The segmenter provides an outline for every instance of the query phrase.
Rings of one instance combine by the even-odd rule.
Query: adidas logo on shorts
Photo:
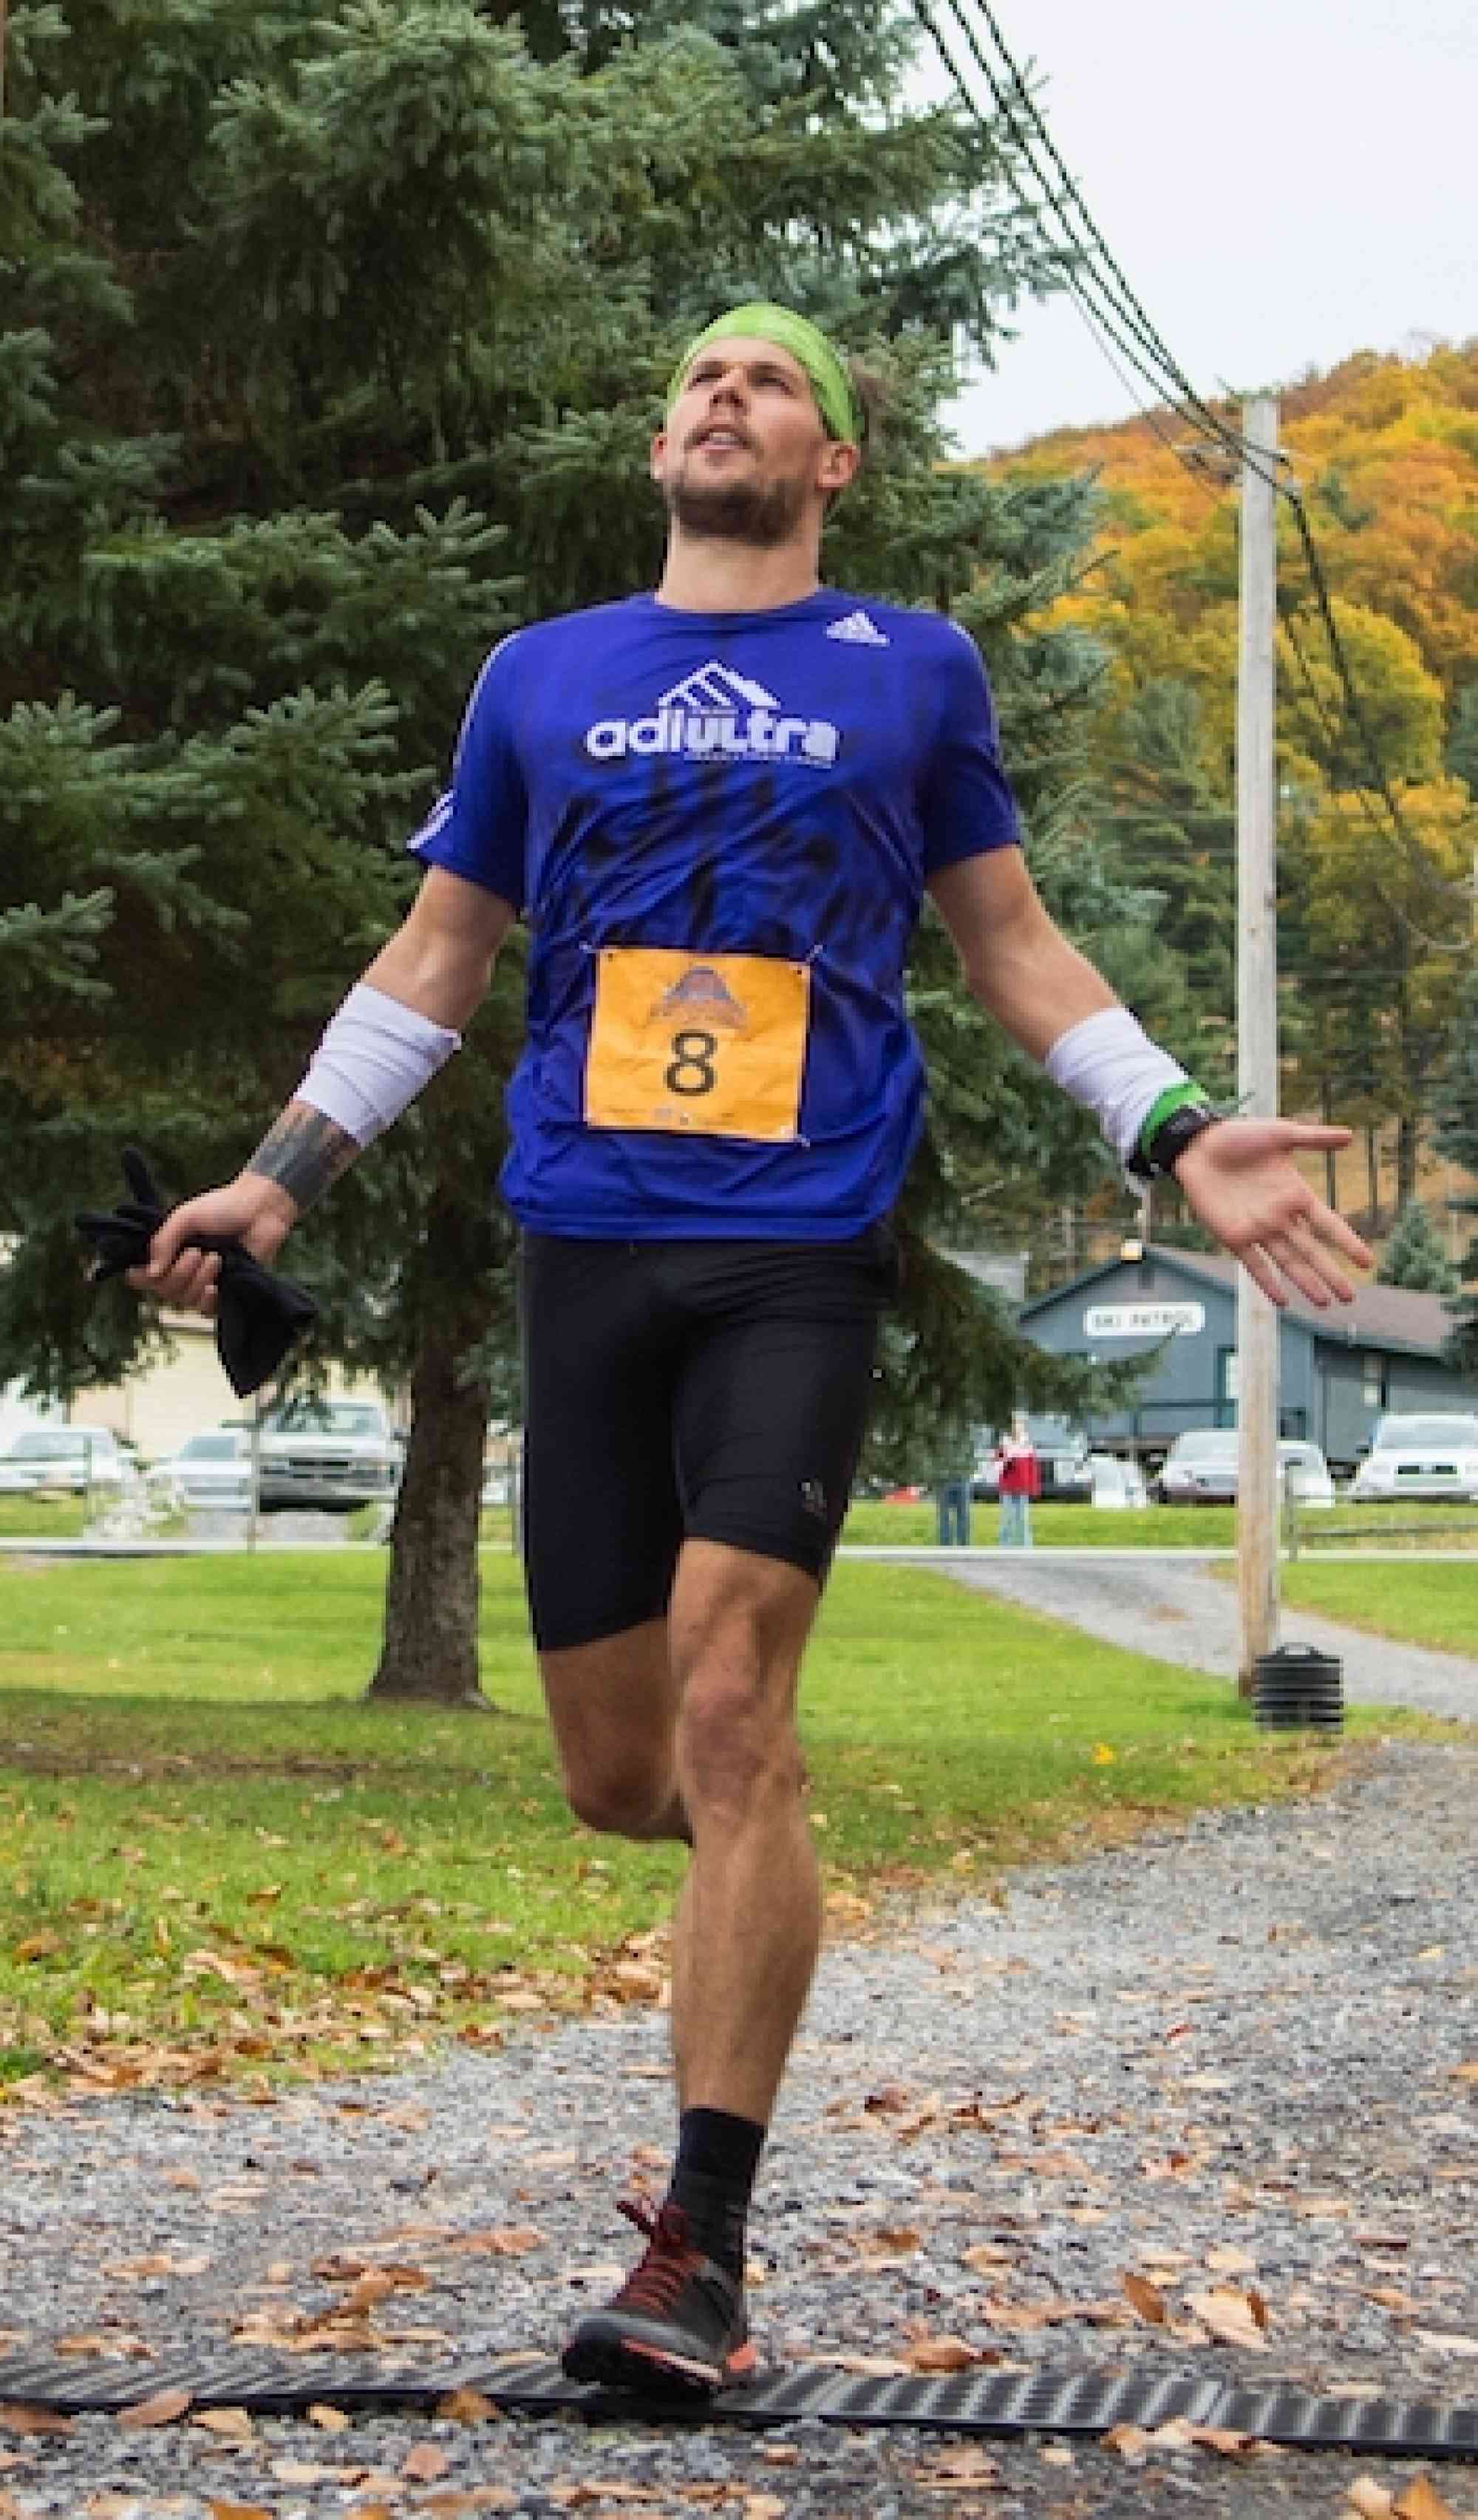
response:
[[[852,644],[885,647],[890,644],[886,634],[882,632],[864,610],[859,609],[829,625],[825,634],[828,638]]]

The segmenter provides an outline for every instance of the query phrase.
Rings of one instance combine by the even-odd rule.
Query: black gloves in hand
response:
[[[233,1390],[240,1399],[249,1396],[279,1368],[296,1336],[317,1317],[318,1305],[302,1288],[265,1269],[234,1239],[204,1236],[190,1245],[221,1255],[216,1331],[218,1354]],[[122,1164],[131,1196],[112,1212],[85,1210],[74,1217],[75,1228],[93,1246],[92,1282],[99,1282],[144,1264],[153,1236],[169,1212],[141,1152],[131,1148],[123,1150]]]

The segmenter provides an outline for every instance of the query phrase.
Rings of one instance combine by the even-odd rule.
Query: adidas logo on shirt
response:
[[[828,638],[848,643],[877,647],[887,647],[891,642],[863,609],[859,609],[829,625],[825,634]]]

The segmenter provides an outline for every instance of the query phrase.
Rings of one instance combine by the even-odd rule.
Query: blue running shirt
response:
[[[508,1204],[529,1230],[572,1237],[845,1239],[882,1217],[894,1202],[921,1127],[924,1068],[902,1000],[905,960],[926,878],[947,865],[1020,838],[985,677],[974,644],[946,618],[825,591],[756,613],[690,613],[644,595],[516,631],[489,656],[468,705],[451,787],[409,844],[421,859],[493,890],[525,915],[530,930],[526,1043],[507,1096],[512,1145],[500,1181]]]

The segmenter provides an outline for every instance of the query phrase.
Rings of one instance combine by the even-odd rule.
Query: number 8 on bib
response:
[[[666,1131],[778,1142],[796,1140],[807,1035],[810,974],[807,965],[775,958],[721,953],[703,956],[659,949],[605,948],[598,956],[596,993],[585,1073],[584,1117],[590,1127]]]

